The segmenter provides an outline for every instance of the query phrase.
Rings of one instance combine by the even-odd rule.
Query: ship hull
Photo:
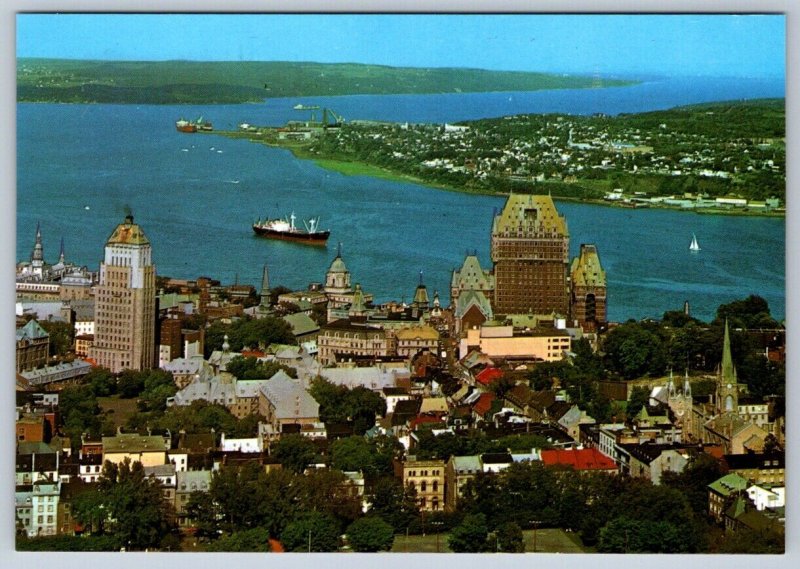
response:
[[[326,245],[330,232],[326,231],[311,233],[300,231],[289,232],[287,231],[278,231],[258,226],[253,224],[252,228],[256,235],[264,238],[277,239],[322,246]]]
[[[190,124],[188,125],[180,126],[176,126],[177,131],[185,133],[193,133],[197,132],[197,128],[194,124]]]

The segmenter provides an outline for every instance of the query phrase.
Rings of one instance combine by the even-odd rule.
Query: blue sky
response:
[[[457,67],[587,74],[638,74],[759,77],[783,77],[785,73],[785,16],[777,15],[305,15],[138,14],[18,14],[17,19],[17,57],[45,57],[116,60],[159,60],[182,59],[202,61],[223,60],[349,62],[420,67]]]

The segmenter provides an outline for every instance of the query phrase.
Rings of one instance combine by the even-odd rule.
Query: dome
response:
[[[348,271],[344,262],[341,257],[342,256],[337,255],[333,261],[328,271],[330,273],[347,273]]]

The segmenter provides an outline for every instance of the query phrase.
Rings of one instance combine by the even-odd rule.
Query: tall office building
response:
[[[570,301],[568,277],[569,272],[569,235],[565,218],[559,215],[550,196],[511,194],[502,211],[494,218],[491,239],[491,257],[494,264],[495,287],[493,309],[495,314],[548,314],[555,312],[562,316],[570,316]]]
[[[155,268],[152,263],[150,243],[141,228],[133,222],[133,217],[129,214],[123,223],[119,224],[106,242],[104,260],[100,267],[100,278],[95,301],[95,340],[89,354],[98,364],[116,373],[124,369],[140,370],[153,368],[155,364]]]

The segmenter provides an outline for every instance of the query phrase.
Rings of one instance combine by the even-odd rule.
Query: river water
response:
[[[421,270],[429,291],[439,290],[444,304],[448,304],[451,270],[460,265],[467,251],[476,250],[483,265],[489,267],[489,235],[493,210],[504,205],[501,197],[475,196],[359,176],[347,177],[293,157],[288,151],[211,135],[185,135],[174,130],[176,118],[204,116],[220,129],[232,129],[242,122],[272,126],[308,116],[291,109],[297,102],[331,108],[346,118],[439,123],[519,113],[563,112],[575,114],[639,112],[707,101],[784,96],[783,81],[704,79],[651,80],[633,87],[542,92],[271,99],[262,104],[194,106],[18,104],[17,260],[29,259],[37,222],[41,222],[46,261],[56,262],[60,239],[64,237],[67,260],[97,268],[108,236],[129,207],[151,241],[158,274],[186,278],[207,275],[228,282],[259,284],[263,263],[269,264],[271,284],[303,289],[311,281],[321,281],[341,241],[345,261],[354,279],[379,300],[411,300]],[[767,299],[775,317],[785,317],[785,225],[783,219],[700,215],[666,210],[629,210],[562,202],[556,205],[568,221],[573,257],[582,243],[596,243],[608,276],[610,320],[661,316],[665,310],[680,309],[688,299],[694,315],[708,321],[719,304],[757,293]],[[319,215],[332,234],[326,249],[255,238],[249,226],[255,218],[293,212],[302,218]],[[694,232],[703,250],[692,254],[687,249]]]

